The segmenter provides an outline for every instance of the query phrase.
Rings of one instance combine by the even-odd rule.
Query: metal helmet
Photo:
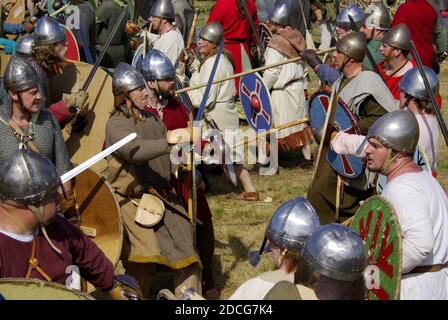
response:
[[[150,11],[149,16],[151,16],[168,19],[168,20],[173,21],[174,21],[174,8],[172,3],[171,0],[157,0],[152,6]]]
[[[143,77],[135,68],[128,64],[123,62],[120,62],[115,69],[113,74],[112,81],[112,90],[114,96],[118,96],[122,94],[126,94],[131,91],[146,85],[145,79]]]
[[[391,23],[391,16],[389,11],[385,5],[381,2],[376,2],[378,3],[373,3],[368,6],[365,10],[364,15],[365,18],[364,23],[365,27],[369,28],[373,28],[379,30],[389,30]]]
[[[406,72],[406,74],[401,78],[399,86],[400,90],[415,98],[425,101],[430,101],[430,97],[428,92],[424,84],[423,78],[420,73],[418,67],[415,67]],[[431,89],[436,97],[439,92],[439,79],[437,75],[434,70],[426,66],[423,66],[424,71],[429,82]]]
[[[16,53],[29,56],[31,54],[34,43],[34,35],[32,34],[27,34],[23,36],[16,42],[16,47],[15,51]]]
[[[416,118],[412,111],[406,109],[402,110],[398,110],[387,113],[381,117],[369,128],[366,139],[374,138],[380,141],[384,145],[396,151],[412,154],[415,152],[419,138],[419,126]]]
[[[213,22],[206,24],[202,29],[199,35],[199,37],[200,37],[208,41],[217,45],[219,45],[223,39],[224,35],[223,29],[220,23],[218,22]]]
[[[332,279],[344,281],[355,281],[361,278],[366,265],[366,261],[363,242],[359,235],[344,225],[334,223],[322,226],[315,231],[311,233],[305,242],[302,254],[310,269]]]
[[[358,28],[362,25],[364,18],[364,16],[361,8],[358,6],[354,4],[350,4],[342,11],[337,15],[336,20],[336,26],[338,26],[345,29],[352,30],[350,21],[349,16],[349,15],[352,17],[355,23]]]
[[[25,149],[18,149],[0,169],[0,198],[3,200],[13,200],[25,205],[33,205],[38,206],[47,200],[52,199],[57,193],[57,191],[61,184],[60,176],[52,162],[41,154]]]
[[[66,41],[66,38],[64,30],[56,20],[47,16],[43,16],[37,23],[34,30],[34,45],[39,46],[59,43],[60,42]]]
[[[277,1],[276,1],[272,10],[268,16],[268,21],[269,21],[282,26],[290,26],[291,24],[291,18],[294,13],[295,15],[295,12],[291,12],[291,11],[295,11],[293,7],[289,1],[285,0],[279,0]],[[298,16],[298,11],[297,14]]]
[[[392,47],[398,48],[403,50],[410,51],[411,49],[411,35],[409,30],[407,26],[403,23],[401,23],[391,28],[383,37],[382,41],[388,45]]]
[[[344,54],[348,57],[353,59],[358,62],[362,62],[366,54],[367,50],[367,41],[365,37],[364,33],[358,32],[353,32],[346,35],[336,43],[336,49]]]
[[[26,58],[16,56],[12,56],[6,67],[3,80],[5,89],[8,91],[16,92],[31,88],[38,85],[37,75],[34,69],[27,60]]]
[[[269,241],[282,248],[286,248],[292,250],[301,251],[306,238],[310,233],[317,229],[320,225],[319,219],[315,210],[311,204],[306,198],[300,196],[289,200],[281,205],[274,213],[267,228],[265,235]]]
[[[146,81],[152,81],[170,79],[174,79],[175,75],[175,70],[169,58],[164,54],[160,51],[156,49],[151,49],[145,56],[141,65],[140,70],[144,77]]]

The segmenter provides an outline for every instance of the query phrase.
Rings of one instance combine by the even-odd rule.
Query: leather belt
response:
[[[425,273],[430,272],[437,272],[443,270],[443,269],[448,267],[448,262],[444,264],[440,264],[425,266],[419,266],[411,270],[410,272],[406,273],[407,274]]]

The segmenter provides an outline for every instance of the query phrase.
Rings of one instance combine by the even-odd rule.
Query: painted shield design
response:
[[[356,178],[365,172],[365,163],[364,159],[355,156],[338,154],[329,148],[326,156],[326,160],[334,170],[338,172],[338,174],[346,178]],[[309,109],[310,126],[314,136],[317,141],[320,141],[320,137],[325,121],[330,101],[331,92],[323,90],[317,92],[310,98]],[[361,130],[358,126],[355,118],[349,109],[341,98],[339,98],[334,121],[332,125],[339,131],[351,134],[361,134]]]
[[[432,171],[432,170],[428,159],[426,155],[420,147],[418,147],[415,152],[414,155],[413,159],[415,163],[421,167],[424,171],[428,171],[431,175]],[[383,175],[378,175],[377,184],[377,193],[381,195],[387,183],[387,178]]]
[[[133,57],[131,65],[138,70],[141,66],[143,60],[144,44],[140,44],[142,45],[138,46]]]
[[[266,87],[262,79],[257,73],[242,76],[240,83],[240,98],[246,118],[249,124],[255,131],[264,130],[269,130],[271,125],[272,119],[271,104],[269,92]]]
[[[367,299],[372,300],[394,300],[399,298],[400,288],[402,256],[402,239],[400,226],[394,209],[391,203],[381,196],[373,196],[365,201],[358,210],[350,227],[360,235],[364,242],[366,255],[368,262],[368,266],[365,273],[366,275]]]
[[[76,39],[72,31],[64,25],[60,24],[61,26],[64,30],[66,36],[67,42],[67,49],[66,58],[70,60],[79,62],[80,60],[80,56],[78,44]]]
[[[5,19],[5,22],[13,24],[20,24],[24,21],[25,17],[26,10],[25,1],[23,0],[5,0],[2,5],[3,5],[5,9],[4,10],[8,12],[8,13]],[[7,34],[6,37],[11,40],[14,40],[18,38],[18,34]]]
[[[258,27],[258,29],[260,36],[260,40],[264,48],[266,48],[269,42],[272,37],[273,36],[271,31],[267,25],[263,23],[260,23]]]

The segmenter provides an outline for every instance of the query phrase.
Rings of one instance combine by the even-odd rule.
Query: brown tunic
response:
[[[125,112],[116,112],[110,118],[106,126],[106,146],[109,146],[133,132],[137,132],[137,138],[108,157],[108,179],[115,192],[121,208],[121,212],[127,235],[123,248],[123,260],[140,263],[158,263],[174,269],[181,269],[200,261],[193,244],[193,228],[190,222],[182,201],[172,190],[169,184],[171,168],[170,155],[170,148],[166,139],[167,129],[159,118],[149,113],[144,113],[145,119],[141,121],[136,121]],[[144,192],[148,193],[149,188],[156,190],[158,196],[165,204],[165,213],[163,219],[156,225],[150,228],[142,227],[134,221],[137,208],[128,198],[134,199],[138,202]]]

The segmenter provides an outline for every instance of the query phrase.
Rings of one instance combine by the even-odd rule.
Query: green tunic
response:
[[[321,171],[317,173],[315,180],[308,193],[308,199],[315,209],[319,216],[321,224],[325,224],[335,222],[335,212],[337,177],[337,173],[331,168],[329,164],[325,161]],[[342,195],[342,199],[340,203],[340,220],[344,220],[349,217],[355,214],[359,206],[359,202],[366,199],[375,194],[375,189],[372,188],[364,191],[360,190],[344,185]],[[388,112],[370,95],[359,105],[358,124],[365,134],[369,127],[379,118]],[[353,81],[353,79],[345,79],[340,86],[340,92],[348,82]]]
[[[382,41],[378,39],[374,39],[370,41],[369,41],[367,46],[370,53],[371,53],[374,60],[376,64],[377,65],[383,61],[384,60],[384,56],[380,53],[380,47],[382,43]],[[371,65],[370,61],[366,55],[363,61],[363,69],[366,70],[372,70],[373,68],[372,63]]]

